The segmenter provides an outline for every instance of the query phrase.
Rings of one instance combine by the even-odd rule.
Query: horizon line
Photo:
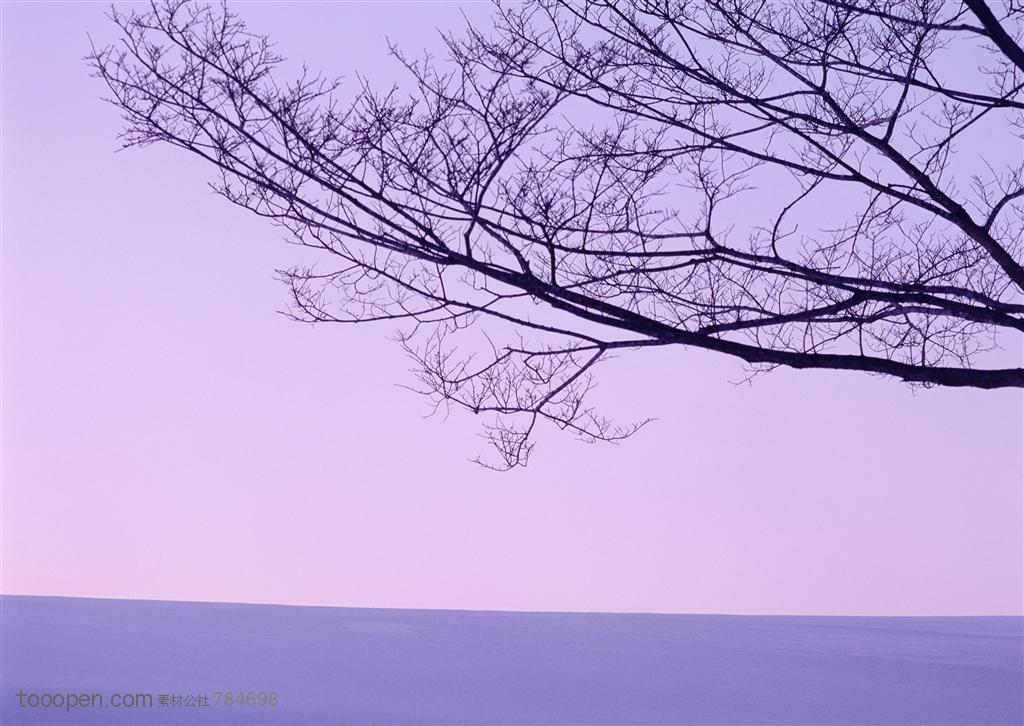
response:
[[[138,603],[154,603],[264,607],[335,609],[470,613],[585,615],[641,615],[691,617],[770,618],[864,618],[880,619],[965,618],[1015,618],[1024,619],[1024,612],[1014,613],[959,613],[955,614],[941,613],[897,614],[874,613],[868,614],[789,612],[746,613],[728,612],[597,610],[517,609],[483,608],[429,607],[346,605],[315,603],[283,603],[248,601],[179,599],[165,599],[149,597],[115,597],[80,595],[55,595],[0,592],[0,600],[8,598],[80,600]]]

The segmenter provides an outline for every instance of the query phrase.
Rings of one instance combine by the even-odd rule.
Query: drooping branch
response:
[[[1024,50],[996,17],[985,0],[964,0],[964,4],[973,12],[980,22],[985,32],[1004,55],[1020,70],[1024,72]]]
[[[322,253],[320,265],[283,271],[297,320],[340,323],[389,321],[406,326],[400,338],[418,367],[418,391],[490,418],[485,431],[505,467],[525,463],[537,423],[548,422],[590,440],[619,440],[636,427],[615,428],[587,402],[595,367],[610,351],[679,344],[730,354],[759,371],[781,366],[879,373],[922,386],[1024,387],[1024,368],[997,366],[999,345],[1018,345],[1024,328],[1024,161],[994,144],[1020,149],[1024,75],[1015,54],[1018,17],[996,18],[984,3],[895,0],[724,0],[581,3],[545,0],[495,7],[494,26],[444,36],[448,57],[439,62],[391,49],[411,79],[407,91],[359,86],[343,104],[341,83],[307,72],[289,84],[279,78],[281,61],[268,39],[252,35],[228,8],[171,0],[141,12],[111,14],[121,34],[118,43],[94,50],[89,60],[125,117],[124,144],[170,143],[210,162],[220,194],[283,227],[294,241]],[[949,73],[950,59],[976,58],[977,72]]]

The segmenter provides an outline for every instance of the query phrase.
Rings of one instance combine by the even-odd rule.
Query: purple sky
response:
[[[85,68],[86,33],[111,38],[102,3],[2,3],[3,431],[2,589],[5,593],[403,607],[753,613],[904,614],[1022,613],[1022,394],[1015,391],[911,390],[899,383],[855,374],[780,371],[742,386],[740,365],[723,356],[679,349],[625,355],[601,371],[600,401],[625,420],[654,415],[659,421],[622,446],[588,446],[561,435],[544,435],[528,469],[497,475],[467,461],[482,447],[473,418],[424,419],[428,402],[396,386],[413,382],[389,326],[307,328],[275,314],[285,304],[285,289],[271,277],[298,259],[276,230],[211,194],[205,167],[163,147],[114,154],[117,113],[97,100],[103,89]],[[336,74],[363,70],[386,78],[385,33],[410,49],[434,44],[429,27],[458,20],[455,3],[248,3],[237,6],[256,30],[272,31],[284,54]]]

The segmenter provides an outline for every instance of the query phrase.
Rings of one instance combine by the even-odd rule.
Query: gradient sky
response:
[[[654,416],[657,422],[621,446],[585,445],[558,434],[543,435],[528,469],[498,475],[467,461],[482,447],[473,418],[426,419],[427,402],[397,386],[413,379],[388,326],[310,327],[284,320],[285,289],[271,278],[297,258],[277,231],[212,194],[205,167],[165,147],[113,154],[119,121],[83,62],[89,39],[113,37],[100,3],[2,3],[2,397],[2,590],[7,593],[372,606],[551,610],[851,614],[1022,614],[1022,478],[1022,393],[954,390],[913,391],[898,382],[852,374],[782,370],[743,386],[740,364],[721,355],[676,349],[626,355],[601,370],[600,401],[624,419]],[[256,31],[271,31],[286,55],[334,73],[389,77],[385,35],[413,49],[434,43],[430,28],[459,20],[455,3],[248,3],[237,6]]]

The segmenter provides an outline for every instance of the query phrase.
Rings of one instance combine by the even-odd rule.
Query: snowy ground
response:
[[[155,723],[402,724],[408,723],[685,724],[1018,724],[1024,722],[1024,618],[843,618],[521,613],[356,609],[23,597],[5,596],[2,600],[2,723]],[[18,690],[24,694],[67,693],[152,693],[152,707],[19,707]],[[277,692],[278,706],[186,706],[184,697],[206,695],[212,704],[216,692]],[[159,706],[160,696],[182,695],[182,706]]]

